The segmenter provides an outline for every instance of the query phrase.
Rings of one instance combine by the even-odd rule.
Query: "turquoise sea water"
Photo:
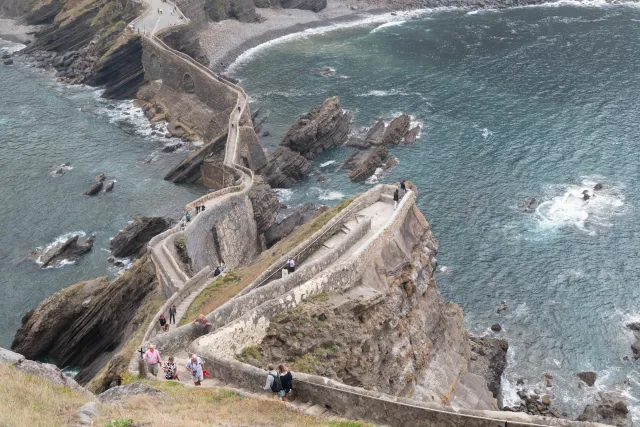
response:
[[[102,101],[95,90],[89,88],[67,87],[54,82],[50,76],[40,75],[17,65],[13,67],[0,66],[0,294],[0,346],[8,348],[23,315],[55,291],[87,278],[116,274],[119,270],[107,264],[109,241],[136,214],[178,216],[184,204],[196,198],[204,190],[176,186],[162,179],[165,171],[179,160],[179,154],[159,154],[163,142],[144,135],[150,132],[148,123],[129,102],[119,103]],[[45,246],[71,232],[96,233],[96,241],[92,251],[73,264],[57,268],[44,269],[24,257],[36,247]],[[82,196],[100,172],[116,180],[114,192],[92,197]],[[61,176],[52,176],[53,167],[69,161],[72,168]],[[151,155],[155,160],[148,164],[140,161]]]
[[[422,136],[413,146],[392,148],[400,164],[379,180],[389,183],[405,177],[420,186],[418,203],[440,243],[438,282],[442,295],[464,308],[466,327],[475,334],[490,334],[489,326],[499,322],[505,330],[498,335],[510,341],[509,364],[504,376],[505,404],[518,401],[514,391],[517,377],[552,394],[554,405],[575,417],[597,389],[611,389],[628,377],[631,385],[622,387],[637,411],[640,381],[636,363],[624,361],[633,339],[624,324],[640,317],[640,225],[638,176],[639,170],[640,118],[640,9],[630,6],[581,7],[562,5],[474,13],[447,11],[392,17],[393,22],[377,22],[289,39],[252,52],[231,68],[258,107],[270,113],[263,144],[274,149],[296,117],[333,94],[340,96],[343,107],[354,112],[354,130],[370,125],[378,115],[389,119],[404,111],[423,125]],[[315,172],[308,180],[280,193],[288,205],[304,201],[332,201],[366,190],[368,184],[352,184],[337,167],[351,150],[339,147],[314,160]],[[575,372],[594,369],[599,375],[595,389],[579,388]],[[543,202],[535,214],[524,214],[518,207],[529,196]],[[581,192],[599,182],[605,187],[588,202],[580,200]],[[542,387],[542,373],[553,374],[554,386],[547,390]],[[495,307],[504,299],[510,308],[505,315],[496,314]],[[317,69],[333,67],[335,76],[319,76]],[[322,174],[330,179],[326,182],[317,181]]]

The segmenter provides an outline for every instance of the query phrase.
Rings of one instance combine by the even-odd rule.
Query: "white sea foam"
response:
[[[379,167],[374,172],[370,177],[365,180],[366,185],[367,184],[377,184],[379,181],[379,179],[383,172],[383,168]]]
[[[404,20],[399,20],[397,21],[387,22],[380,25],[373,29],[370,33],[374,33],[379,31],[385,28],[396,26],[400,26],[406,23],[408,21]]]
[[[592,235],[596,234],[596,227],[606,227],[611,225],[610,221],[612,217],[622,214],[625,209],[625,198],[622,192],[623,186],[617,185],[605,184],[602,190],[597,191],[593,189],[597,182],[589,178],[585,178],[580,185],[564,185],[559,194],[541,203],[536,210],[537,217],[539,226],[543,229],[550,229],[570,226]],[[591,197],[585,201],[582,195],[586,192]]]
[[[314,187],[312,189],[318,192],[319,192],[318,199],[323,200],[339,200],[344,198],[345,196],[344,194],[338,191],[330,190],[329,189],[323,190]]]
[[[0,39],[1,44],[0,51],[4,51],[10,53],[18,52],[26,47],[26,45],[3,40],[4,39]]]
[[[336,163],[336,161],[334,160],[330,160],[326,162],[320,164],[320,168],[323,168],[332,164]]]
[[[69,232],[61,235],[57,237],[51,242],[43,247],[37,247],[36,249],[39,255],[35,260],[36,264],[43,265],[42,255],[54,247],[62,244],[72,237],[77,236],[82,237],[86,236],[86,232],[81,230],[79,231]],[[63,260],[59,265],[60,267],[66,265],[72,264],[75,262],[68,260]],[[53,268],[52,266],[47,268]]]
[[[285,201],[289,200],[292,196],[294,192],[290,189],[288,189],[276,188],[275,191],[278,197],[281,201]]]
[[[493,131],[492,133],[488,128],[483,128],[481,129],[481,133],[483,137],[483,138],[487,139],[489,136],[493,135]]]

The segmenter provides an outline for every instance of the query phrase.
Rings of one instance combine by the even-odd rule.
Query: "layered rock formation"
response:
[[[351,170],[349,177],[352,181],[364,181],[375,173],[378,168],[386,170],[398,163],[395,157],[389,155],[388,150],[383,146],[378,146],[368,152],[362,151],[354,151],[345,161],[342,166],[343,169]]]
[[[320,105],[312,108],[310,112],[302,116],[292,125],[283,139],[281,144],[309,159],[313,159],[321,152],[340,145],[346,140],[349,133],[352,114],[341,109],[339,98],[334,96],[326,100]]]
[[[135,216],[132,221],[111,240],[110,245],[113,256],[121,258],[141,254],[141,252],[152,237],[170,228],[174,224],[172,220],[162,217],[153,217]]]
[[[254,217],[257,226],[258,234],[262,234],[274,225],[280,209],[280,203],[275,193],[262,177],[258,175],[255,176],[253,185],[249,194],[253,209]]]
[[[156,274],[154,265],[149,258],[144,257],[135,264],[130,271],[111,281],[104,277],[81,282],[54,294],[45,300],[34,310],[26,314],[12,344],[12,349],[30,359],[48,356],[59,366],[76,366],[81,368],[75,380],[84,383],[93,377],[109,360],[126,340],[140,325],[136,323],[136,312],[145,300],[157,292]]]
[[[257,173],[264,176],[268,183],[275,188],[289,188],[298,180],[303,179],[311,170],[311,165],[306,158],[295,152],[285,147],[279,147],[274,152],[269,154],[266,165],[259,169]]]
[[[25,373],[43,378],[55,385],[67,387],[81,390],[82,388],[75,380],[63,374],[59,368],[52,364],[29,360],[22,355],[0,347],[0,364],[7,365]]]

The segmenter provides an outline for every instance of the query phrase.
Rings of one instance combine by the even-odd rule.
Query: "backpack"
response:
[[[268,374],[273,377],[273,381],[271,387],[272,392],[276,393],[282,391],[283,389],[281,381],[279,374],[278,375],[274,375],[270,373]]]

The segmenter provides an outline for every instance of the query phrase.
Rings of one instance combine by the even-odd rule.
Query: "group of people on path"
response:
[[[277,370],[275,370],[273,365],[268,365],[268,372],[264,389],[265,391],[269,391],[277,394],[278,398],[283,401],[288,401],[288,396],[292,389],[292,384],[293,376],[284,363],[279,365]]]
[[[168,331],[170,326],[170,324],[176,325],[176,318],[177,310],[175,305],[174,305],[169,308],[169,320],[168,322],[163,313],[160,315],[159,320],[160,326],[163,331]]]
[[[147,363],[149,371],[153,376],[157,376],[160,367],[161,365],[164,372],[165,379],[170,380],[175,380],[180,381],[178,374],[178,368],[173,356],[169,357],[167,362],[163,364],[159,351],[155,349],[155,345],[152,343],[142,357]],[[185,365],[185,367],[190,374],[191,379],[195,386],[200,386],[205,376],[204,363],[201,358],[194,354],[192,354]]]

